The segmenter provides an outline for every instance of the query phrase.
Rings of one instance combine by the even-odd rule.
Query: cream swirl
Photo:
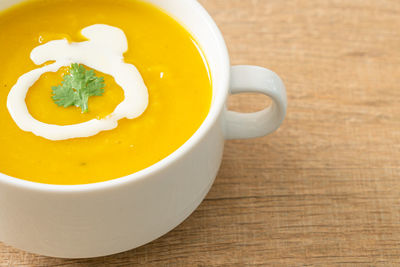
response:
[[[124,62],[123,53],[129,49],[127,39],[122,29],[102,24],[97,24],[84,28],[81,32],[89,41],[70,43],[66,40],[55,40],[34,48],[31,53],[31,59],[37,66],[49,61],[56,61],[50,64],[23,74],[12,88],[7,99],[7,107],[11,116],[20,129],[51,140],[62,140],[96,135],[100,132],[116,128],[120,119],[125,118],[132,119],[141,115],[146,109],[148,105],[148,90],[139,72],[135,66]],[[103,119],[94,119],[82,123],[64,126],[44,123],[33,118],[29,112],[25,101],[26,95],[30,87],[46,72],[55,72],[64,66],[69,66],[73,63],[79,63],[114,77],[116,83],[123,89],[125,98],[110,115]]]

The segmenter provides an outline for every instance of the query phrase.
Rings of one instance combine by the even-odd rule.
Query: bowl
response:
[[[0,240],[22,250],[48,256],[67,258],[97,257],[116,253],[132,249],[147,243],[163,235],[178,225],[194,211],[204,198],[212,185],[221,163],[225,139],[250,138],[264,136],[276,130],[281,124],[285,116],[287,103],[285,88],[280,78],[270,70],[255,66],[230,66],[228,52],[223,38],[217,26],[205,9],[196,0],[146,0],[172,16],[192,34],[202,49],[209,65],[213,83],[213,96],[210,111],[202,125],[188,141],[172,154],[148,168],[124,177],[104,182],[81,185],[55,185],[35,183],[0,174]],[[255,92],[269,96],[272,100],[272,105],[261,111],[253,113],[240,113],[226,110],[227,95],[247,92]],[[2,0],[0,4],[2,10],[22,1],[14,0]]]

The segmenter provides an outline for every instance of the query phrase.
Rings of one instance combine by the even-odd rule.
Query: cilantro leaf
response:
[[[89,97],[94,96],[101,96],[104,92],[104,88],[105,86],[103,77],[97,77],[93,70],[87,70],[84,66],[75,63],[71,65],[71,67],[69,75],[64,75],[63,80],[60,85],[52,87],[52,98],[58,106],[66,107],[73,106],[80,107],[83,113],[88,112],[88,101]]]

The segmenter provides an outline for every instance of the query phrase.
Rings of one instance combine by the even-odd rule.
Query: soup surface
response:
[[[0,57],[2,61],[0,68],[0,146],[2,150],[0,154],[0,172],[15,177],[36,182],[52,184],[85,184],[108,180],[124,176],[145,168],[161,160],[177,149],[192,136],[207,116],[210,107],[212,91],[207,65],[198,46],[190,34],[172,18],[151,5],[135,0],[36,0],[26,2],[0,13]],[[65,38],[72,42],[80,42],[86,40],[80,33],[81,29],[94,24],[105,24],[123,29],[128,39],[128,51],[124,54],[125,62],[135,65],[142,76],[149,92],[149,106],[140,117],[131,120],[121,119],[117,128],[89,137],[56,141],[52,141],[21,130],[12,119],[6,107],[8,93],[21,75],[39,67],[31,61],[30,54],[33,48],[50,41]],[[63,68],[55,73],[46,73],[31,87],[25,100],[29,111],[35,119],[49,124],[66,125],[83,122],[96,118],[102,118],[111,113],[120,102],[124,100],[124,92],[115,82],[113,77],[103,74],[95,70],[97,75],[105,78],[105,93],[101,96],[97,96],[89,98],[89,113],[82,113],[79,107],[59,107],[53,102],[51,88],[61,83],[63,75],[68,72],[68,68]]]

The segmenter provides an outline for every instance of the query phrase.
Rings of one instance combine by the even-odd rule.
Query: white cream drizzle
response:
[[[118,120],[125,118],[132,119],[141,115],[146,109],[148,105],[148,91],[140,74],[135,66],[124,62],[123,53],[128,50],[128,44],[124,32],[118,28],[102,24],[97,24],[84,28],[81,32],[89,41],[70,43],[66,40],[55,40],[34,48],[31,53],[31,59],[37,65],[50,61],[56,62],[21,75],[7,97],[7,107],[11,116],[20,129],[51,140],[62,140],[74,138],[93,136],[102,131],[114,129],[118,126]],[[125,98],[110,115],[103,119],[95,119],[82,123],[64,126],[44,123],[33,118],[29,112],[25,101],[26,95],[30,87],[46,72],[55,72],[64,66],[69,66],[73,63],[79,63],[114,77],[115,81],[124,91]]]

